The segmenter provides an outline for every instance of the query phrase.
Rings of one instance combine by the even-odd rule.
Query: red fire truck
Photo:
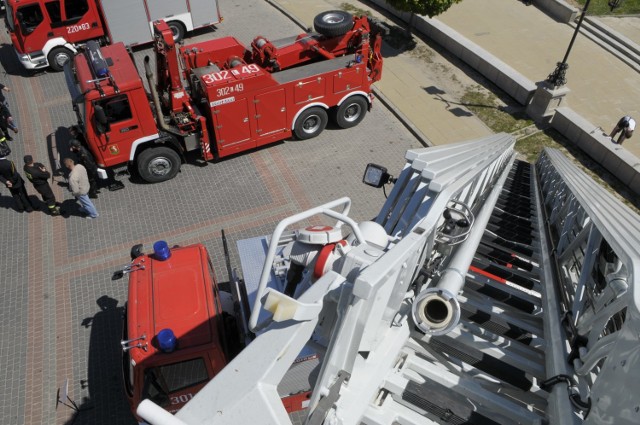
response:
[[[230,292],[219,291],[212,265],[205,247],[201,244],[169,248],[165,241],[155,242],[153,254],[146,255],[140,252],[132,256],[136,257],[123,271],[129,275],[128,299],[123,330],[123,370],[125,390],[133,413],[142,399],[150,399],[174,413],[227,364],[238,349],[239,333],[233,321],[233,303]]]
[[[65,63],[71,60],[78,48],[89,40],[100,40],[103,44],[121,42],[129,46],[151,42],[153,33],[151,23],[159,19],[166,20],[176,42],[182,39],[187,31],[221,22],[217,0],[58,0],[6,0],[6,23],[19,61],[26,69],[37,69],[49,66],[56,71],[61,71]]]
[[[213,267],[206,249],[202,244],[170,248],[165,241],[157,241],[152,254],[143,254],[140,244],[132,248],[132,263],[115,274],[114,279],[129,274],[128,298],[124,318],[122,346],[123,352],[123,377],[125,392],[133,414],[143,399],[149,399],[174,414],[187,402],[233,358],[251,340],[247,325],[250,314],[247,293],[243,283],[229,270],[231,281],[220,285],[216,281]],[[279,388],[285,409],[290,413],[306,408],[311,389],[308,380],[296,379],[301,372],[319,366],[318,354],[307,349],[300,353],[298,360],[293,364]],[[226,240],[223,233],[223,243],[226,250]]]
[[[383,60],[380,53],[383,25],[365,17],[354,17],[344,11],[330,11],[318,15],[313,22],[317,33],[305,33],[279,41],[270,41],[263,37],[256,37],[248,49],[232,36],[209,40],[177,48],[170,27],[163,21],[154,22],[155,81],[150,58],[145,58],[146,73],[151,93],[147,93],[133,61],[122,43],[100,48],[96,43],[87,43],[86,53],[75,56],[74,66],[66,75],[78,122],[88,146],[100,167],[117,171],[137,171],[146,182],[159,182],[173,178],[178,172],[187,152],[197,150],[205,161],[215,160],[295,136],[299,139],[308,139],[321,134],[330,116],[340,128],[354,127],[363,119],[373,100],[371,85],[381,77]]]

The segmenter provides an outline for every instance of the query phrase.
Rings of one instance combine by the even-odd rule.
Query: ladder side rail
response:
[[[558,151],[545,149],[537,166],[541,179],[542,192],[546,205],[558,207],[559,194],[563,193],[562,215],[557,208],[552,217],[563,230],[552,237],[558,249],[552,254],[561,272],[558,277],[560,288],[568,298],[563,304],[573,328],[571,360],[580,373],[573,375],[577,382],[582,402],[591,401],[591,408],[585,420],[586,424],[597,423],[604,418],[609,418],[617,424],[637,423],[640,418],[640,405],[637,401],[640,396],[640,352],[638,341],[640,334],[640,279],[638,275],[640,264],[640,217],[576,167]],[[602,246],[611,248],[602,252]]]

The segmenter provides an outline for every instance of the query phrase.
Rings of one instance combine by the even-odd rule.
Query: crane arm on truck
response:
[[[157,87],[162,96],[163,107],[172,112],[180,112],[190,103],[181,81],[180,74],[180,67],[178,61],[178,57],[172,31],[165,21],[161,20],[153,22],[154,38],[154,52],[156,56],[156,69]]]

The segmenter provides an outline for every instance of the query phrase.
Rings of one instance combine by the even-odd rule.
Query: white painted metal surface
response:
[[[305,424],[438,424],[457,423],[508,424],[631,424],[640,422],[640,353],[637,299],[640,219],[553,151],[546,151],[535,170],[526,163],[513,162],[513,137],[502,134],[471,142],[407,152],[407,163],[376,220],[388,232],[390,243],[385,247],[370,245],[358,226],[347,218],[348,206],[338,213],[334,208],[350,204],[344,198],[283,220],[272,236],[256,243],[239,242],[242,263],[255,301],[252,324],[262,331],[237,357],[174,417],[187,424],[290,423],[276,389],[304,345],[316,346],[320,364],[308,377],[313,389]],[[357,235],[329,247],[337,259],[323,276],[313,276],[308,266],[295,283],[307,289],[298,297],[280,292],[292,281],[272,285],[276,279],[294,279],[281,271],[293,263],[285,259],[288,244],[296,242],[288,227],[320,213],[350,225]],[[154,425],[168,424],[146,404],[137,412]],[[260,261],[265,263],[259,278],[251,258],[257,246],[261,248]],[[416,324],[426,316],[438,327],[437,333]],[[434,311],[426,311],[425,292],[438,302]],[[446,289],[448,300],[438,299]]]

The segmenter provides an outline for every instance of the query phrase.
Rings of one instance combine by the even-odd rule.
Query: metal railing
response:
[[[537,164],[541,191],[548,219],[547,223],[553,247],[551,253],[557,272],[557,290],[559,294],[571,349],[567,360],[574,368],[571,384],[576,395],[573,399],[583,410],[586,424],[608,422],[619,424],[640,422],[640,317],[640,280],[638,273],[640,262],[640,217],[575,166],[558,151],[546,148]]]

